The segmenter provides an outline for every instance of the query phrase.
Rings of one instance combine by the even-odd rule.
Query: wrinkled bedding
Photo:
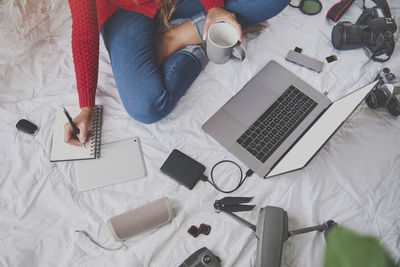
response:
[[[400,48],[398,44],[391,61],[381,64],[369,60],[364,50],[338,51],[331,46],[330,33],[334,24],[325,20],[325,14],[336,1],[323,1],[324,8],[317,16],[306,16],[295,8],[287,7],[282,13],[268,21],[266,30],[244,37],[243,44],[248,56],[242,63],[230,61],[224,65],[209,64],[187,91],[171,114],[157,124],[145,125],[130,118],[123,108],[114,81],[108,55],[102,42],[100,46],[99,78],[96,102],[105,106],[102,142],[106,143],[136,136],[140,138],[147,171],[147,177],[83,192],[77,192],[75,167],[73,162],[50,163],[49,158],[55,107],[62,105],[78,105],[71,46],[71,17],[67,1],[57,0],[5,0],[0,3],[0,114],[2,121],[0,128],[0,266],[177,266],[197,249],[206,246],[222,259],[223,266],[254,266],[257,241],[251,230],[225,214],[215,212],[213,206],[215,200],[226,196],[204,182],[199,182],[193,190],[188,190],[160,172],[159,168],[172,150],[177,148],[206,165],[206,176],[214,164],[223,159],[230,159],[243,165],[201,129],[201,125],[231,97],[268,61],[274,59],[301,77],[334,100],[372,81],[384,65],[400,75]],[[362,103],[305,168],[265,180],[253,174],[233,196],[254,196],[255,210],[239,214],[255,224],[260,207],[270,205],[282,207],[288,212],[290,230],[320,223],[332,219],[360,233],[377,236],[395,260],[400,258],[400,118],[393,117],[384,109],[372,110]],[[106,219],[164,196],[170,198],[175,214],[172,222],[160,228],[127,240],[128,249],[111,252],[100,249],[74,230],[87,230],[98,242],[110,247],[117,246],[106,226]],[[294,236],[285,243],[281,266],[322,266],[325,246],[323,235],[316,233]],[[321,59],[334,54],[338,56],[338,61],[326,65],[320,74],[285,61],[286,52],[296,46],[303,48],[303,53]],[[40,126],[36,137],[16,131],[15,124],[20,118],[25,118]],[[221,170],[220,184],[225,188],[231,188],[237,183],[235,170],[229,165]],[[193,238],[187,232],[188,227],[205,223],[213,226],[210,235]],[[360,13],[362,1],[357,1],[341,19],[355,22]],[[392,12],[400,27],[400,1],[391,0]]]

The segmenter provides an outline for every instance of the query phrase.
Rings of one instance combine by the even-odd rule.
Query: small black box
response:
[[[160,170],[167,175],[179,183],[190,189],[192,189],[196,184],[203,176],[205,170],[205,166],[178,150],[174,149],[161,167]]]

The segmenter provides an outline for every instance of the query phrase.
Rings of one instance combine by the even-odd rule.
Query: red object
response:
[[[206,224],[202,224],[198,227],[197,227],[194,225],[193,225],[188,229],[188,233],[195,237],[199,236],[199,234],[209,235],[207,234],[209,234],[211,230],[211,226]]]
[[[160,0],[69,0],[69,4],[73,21],[72,28],[72,47],[79,101],[80,107],[90,106],[94,106],[95,102],[95,92],[97,87],[99,52],[99,33],[102,25],[113,13],[119,7],[129,10],[135,11],[143,14],[150,18],[154,18],[157,11],[160,6]],[[214,7],[224,7],[224,0],[200,0],[207,11]]]
[[[198,228],[194,225],[193,225],[188,229],[188,233],[192,235],[193,237],[197,237],[200,233],[199,228]]]
[[[201,224],[199,228],[200,233],[205,234],[203,235],[207,235],[209,234],[211,230],[211,226],[206,224]]]

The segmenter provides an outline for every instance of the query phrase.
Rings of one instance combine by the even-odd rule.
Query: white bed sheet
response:
[[[105,106],[103,135],[104,143],[136,136],[140,137],[148,174],[145,178],[79,193],[77,189],[74,162],[49,163],[49,155],[55,108],[60,105],[78,105],[70,41],[71,19],[67,0],[18,1],[5,0],[0,5],[0,114],[2,121],[0,128],[0,266],[176,266],[197,249],[206,246],[222,259],[224,266],[254,266],[257,241],[253,232],[227,215],[215,213],[212,202],[225,196],[215,190],[208,184],[201,182],[191,191],[179,185],[158,170],[173,148],[178,148],[207,166],[206,176],[214,164],[223,159],[237,160],[201,130],[201,125],[232,96],[269,60],[274,59],[296,73],[333,99],[337,98],[371,81],[383,66],[387,66],[400,75],[400,50],[398,45],[391,60],[384,65],[370,61],[362,49],[342,52],[335,50],[330,43],[330,34],[333,24],[325,20],[326,11],[337,1],[323,1],[324,7],[321,13],[315,16],[305,16],[299,10],[289,7],[276,17],[268,21],[268,28],[257,36],[246,36],[243,43],[247,53],[247,59],[241,63],[231,61],[221,66],[210,63],[194,82],[168,117],[154,125],[144,125],[131,119],[123,108],[114,82],[107,52],[101,42],[98,90],[96,102]],[[290,229],[313,225],[332,219],[361,233],[376,235],[395,259],[400,260],[400,118],[392,117],[385,109],[371,110],[363,103],[304,169],[266,180],[254,175],[232,196],[254,196],[253,203],[257,204],[255,211],[239,214],[255,224],[260,206],[272,205],[281,207],[288,211]],[[116,246],[105,224],[106,219],[164,196],[171,200],[176,217],[166,226],[131,239],[126,243],[129,249],[116,252],[108,252],[96,247],[74,230],[87,230],[97,240],[107,246]],[[313,233],[292,238],[284,244],[282,266],[321,266],[325,242],[321,234]],[[328,55],[338,54],[338,61],[325,65],[323,72],[319,74],[285,61],[286,52],[296,46],[302,47],[305,54],[325,60]],[[39,125],[40,131],[33,137],[16,131],[15,124],[21,118],[26,118]],[[193,238],[186,232],[189,226],[209,223],[212,227],[210,235]],[[361,1],[357,1],[341,19],[355,21],[361,11]],[[391,0],[392,10],[399,26],[400,2]],[[235,179],[224,179],[223,184],[227,187],[235,185]],[[234,175],[229,165],[224,170]]]

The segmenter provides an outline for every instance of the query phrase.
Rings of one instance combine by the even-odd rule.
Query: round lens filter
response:
[[[188,229],[188,233],[192,235],[193,237],[197,237],[200,233],[199,229],[197,227],[193,225]]]
[[[208,235],[209,234],[211,230],[211,226],[206,224],[201,224],[199,228],[200,232],[201,233],[205,235]]]
[[[314,15],[318,13],[322,10],[322,5],[320,1],[318,0],[302,0],[299,7],[302,12],[308,15]]]

